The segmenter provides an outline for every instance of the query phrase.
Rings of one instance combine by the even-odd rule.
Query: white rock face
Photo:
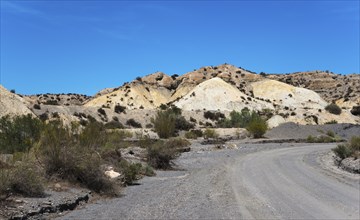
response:
[[[204,110],[202,109],[211,110],[229,111],[234,110],[239,111],[246,107],[252,110],[260,110],[265,108],[274,109],[272,105],[263,101],[256,100],[239,91],[238,89],[227,83],[221,79],[216,77],[199,84],[186,95],[181,99],[174,104],[181,109],[188,111],[195,110]]]
[[[15,116],[16,115],[25,115],[30,114],[34,116],[35,116],[31,110],[27,107],[26,102],[24,99],[16,94],[12,93],[4,88],[1,84],[0,87],[0,117],[7,115]]]
[[[268,99],[273,102],[281,106],[286,106],[292,108],[304,108],[323,109],[326,107],[327,103],[315,92],[304,88],[300,88],[296,87],[274,80],[262,80],[264,81],[255,82],[251,84],[253,90],[254,96],[259,98]]]
[[[276,116],[271,117],[267,122],[269,129],[279,126],[281,124],[285,123],[286,121],[283,117],[279,115],[274,115]]]

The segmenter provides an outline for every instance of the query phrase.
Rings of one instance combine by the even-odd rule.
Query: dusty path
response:
[[[204,151],[203,147],[194,146],[193,151],[183,154],[176,162],[184,171],[160,171],[156,177],[145,178],[140,181],[140,185],[128,187],[124,192],[124,196],[120,198],[99,201],[67,214],[60,218],[65,219],[196,219],[314,219],[359,219],[360,199],[359,178],[352,178],[333,173],[321,168],[317,161],[317,155],[330,149],[335,145],[314,145],[306,146],[299,144],[294,145],[286,144],[264,144],[260,145],[241,145],[241,149],[233,150]]]

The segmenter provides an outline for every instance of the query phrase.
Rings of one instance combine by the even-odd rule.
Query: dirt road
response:
[[[240,144],[240,149],[232,150],[209,150],[210,146],[205,147],[195,144],[192,151],[182,155],[176,162],[181,171],[160,171],[156,177],[145,178],[139,181],[140,185],[130,186],[124,190],[124,195],[120,198],[99,201],[64,215],[59,219],[202,219],[359,219],[360,199],[359,178],[346,175],[336,174],[321,167],[318,161],[318,155],[330,150],[334,145],[277,144]]]

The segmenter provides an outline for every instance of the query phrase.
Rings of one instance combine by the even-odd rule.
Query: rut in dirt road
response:
[[[294,148],[287,144],[264,144],[260,145],[247,145],[238,150],[232,150],[204,151],[204,146],[192,146],[192,151],[183,154],[176,162],[184,171],[159,171],[156,177],[147,177],[139,181],[140,185],[129,187],[125,189],[123,197],[106,200],[101,200],[64,215],[59,219],[186,219],[288,219],[359,219],[359,206],[360,200],[359,179],[344,178],[338,175],[332,174],[320,167],[316,159],[319,153],[328,151],[335,145],[312,145],[296,144]]]

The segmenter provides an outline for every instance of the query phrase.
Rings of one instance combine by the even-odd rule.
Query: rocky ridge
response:
[[[131,117],[138,121],[144,126],[149,123],[150,119],[161,105],[173,104],[183,109],[183,113],[187,119],[195,118],[199,126],[211,121],[204,119],[203,112],[208,111],[223,111],[227,116],[230,111],[235,110],[239,111],[245,107],[259,111],[269,111],[277,117],[271,119],[272,127],[285,122],[294,122],[302,124],[322,124],[331,121],[336,121],[340,123],[359,123],[360,119],[355,113],[356,106],[360,106],[360,75],[356,74],[344,76],[322,71],[305,72],[289,74],[270,74],[262,73],[258,74],[242,68],[227,64],[216,66],[205,66],[180,76],[176,74],[170,76],[160,72],[137,78],[133,81],[116,88],[108,88],[101,91],[93,97],[71,94],[47,94],[25,97],[24,104],[38,116],[46,114],[49,118],[57,117],[69,122],[75,120],[79,121],[86,120],[90,116],[105,123],[113,120],[117,120],[124,124]],[[332,102],[336,102],[343,110],[341,115],[333,115],[324,110],[325,106]]]

